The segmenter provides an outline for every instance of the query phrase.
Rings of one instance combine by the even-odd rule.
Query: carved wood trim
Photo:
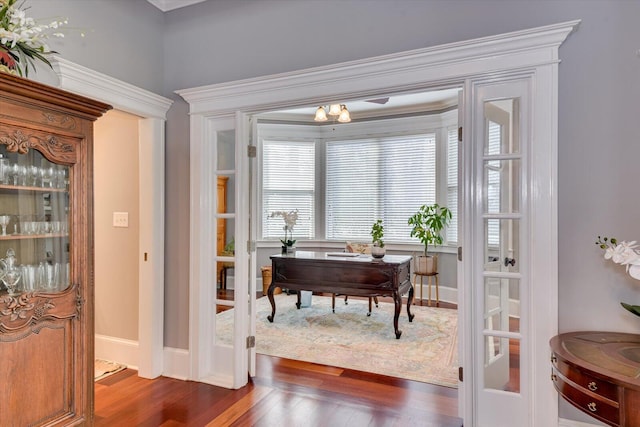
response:
[[[37,149],[48,159],[72,164],[77,161],[76,144],[63,141],[61,137],[52,134],[34,130],[29,132],[25,129],[6,127],[0,128],[0,144],[7,145],[7,151],[22,154],[28,153],[29,149]]]
[[[75,285],[62,292],[54,294],[42,293],[36,291],[13,296],[6,295],[0,296],[0,332],[10,332],[15,331],[35,325],[37,322],[45,320],[79,318],[81,308],[84,302],[81,296],[80,286]]]

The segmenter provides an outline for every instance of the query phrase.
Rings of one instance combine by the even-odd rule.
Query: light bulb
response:
[[[347,123],[351,121],[350,115],[345,105],[342,105],[341,108],[340,114],[338,120],[339,122],[343,123]]]
[[[314,121],[318,121],[320,122],[325,121],[327,120],[327,116],[325,111],[323,107],[321,106],[319,106],[315,114]]]
[[[328,115],[331,116],[339,116],[341,112],[341,105],[339,104],[331,104],[329,110]]]

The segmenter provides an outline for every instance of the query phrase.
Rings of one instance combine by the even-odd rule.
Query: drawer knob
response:
[[[555,354],[552,354],[551,358],[551,362],[554,363],[558,362],[557,361],[557,358]]]
[[[587,405],[588,409],[592,412],[596,412],[597,411],[596,404],[595,402],[592,402]]]
[[[557,375],[554,373],[552,373],[551,376],[551,380],[555,382],[556,380],[557,382]]]
[[[596,391],[598,389],[597,384],[593,381],[588,384],[588,389],[592,391]]]

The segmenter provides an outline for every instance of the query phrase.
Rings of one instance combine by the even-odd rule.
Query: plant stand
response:
[[[437,272],[433,273],[419,273],[415,272],[414,275],[414,281],[417,285],[417,277],[420,276],[420,300],[423,301],[423,278],[427,276],[428,292],[428,306],[431,306],[431,284],[432,278],[436,278],[435,279],[436,305],[439,306],[439,281]]]

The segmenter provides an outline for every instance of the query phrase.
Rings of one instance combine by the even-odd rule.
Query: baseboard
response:
[[[96,334],[95,337],[95,357],[124,364],[133,369],[138,369],[139,363],[139,351],[138,342],[136,341]]]
[[[189,366],[190,362],[189,357],[189,350],[165,347],[164,352],[163,376],[183,380],[187,380],[190,378],[189,371],[190,373]]]
[[[598,427],[603,425],[601,424],[594,424],[571,420],[560,418],[559,420],[558,427]]]

